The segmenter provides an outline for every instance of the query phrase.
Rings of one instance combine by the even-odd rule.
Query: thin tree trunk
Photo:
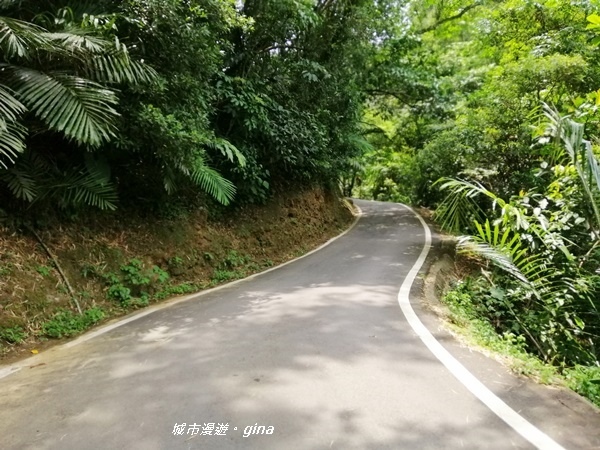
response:
[[[67,288],[72,300],[76,307],[80,315],[83,314],[81,307],[78,301],[74,291],[65,273],[59,263],[58,260],[45,243],[41,238],[39,234],[31,227],[27,226],[27,229],[33,234],[47,254],[52,261],[54,265],[61,277],[64,284]]]

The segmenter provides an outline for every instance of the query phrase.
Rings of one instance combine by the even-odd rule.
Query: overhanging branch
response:
[[[481,1],[476,1],[474,3],[464,7],[455,14],[436,21],[433,25],[426,27],[422,29],[417,32],[419,34],[423,34],[436,29],[442,25],[449,22],[460,19],[461,18],[470,11],[482,5],[484,3]]]

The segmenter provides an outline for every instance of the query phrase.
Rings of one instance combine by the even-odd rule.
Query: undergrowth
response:
[[[588,366],[559,367],[545,363],[537,357],[528,352],[525,337],[510,332],[498,333],[490,317],[494,318],[493,303],[493,297],[487,304],[481,300],[481,284],[475,277],[469,277],[457,283],[443,296],[442,301],[448,308],[450,322],[470,341],[476,345],[485,348],[507,360],[512,370],[536,380],[544,384],[557,384],[566,386],[588,399],[600,408],[600,367]]]
[[[96,307],[86,310],[80,315],[69,310],[61,310],[54,315],[51,319],[45,322],[42,326],[42,334],[46,337],[55,339],[74,336],[86,330],[103,319],[106,315],[103,309]]]

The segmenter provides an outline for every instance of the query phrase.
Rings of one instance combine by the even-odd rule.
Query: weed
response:
[[[251,262],[246,265],[246,269],[251,272],[258,272],[261,268],[261,267],[258,263],[254,262]]]
[[[252,259],[247,255],[240,254],[236,251],[231,249],[220,265],[225,268],[233,269],[240,266],[247,264]]]
[[[500,335],[489,320],[480,314],[481,304],[472,292],[476,287],[470,282],[464,283],[460,282],[442,298],[442,302],[447,305],[450,313],[449,320],[460,328],[460,332],[476,345],[477,345],[509,358],[512,369],[516,372],[537,379],[540,383],[549,384],[558,380],[558,370],[554,367],[543,362],[538,358],[528,353],[526,340],[523,336],[508,332]]]
[[[184,261],[181,257],[175,256],[170,258],[169,258],[167,262],[169,266],[177,267],[182,266]]]
[[[156,285],[161,285],[168,281],[169,277],[168,273],[157,266],[153,266],[149,270],[144,268],[142,261],[138,259],[131,259],[127,264],[123,264],[120,268],[120,274],[109,272],[103,275],[104,280],[108,286],[107,293],[108,298],[119,302],[124,306],[143,306],[149,304],[150,292],[156,289]]]
[[[37,265],[35,269],[39,274],[45,277],[46,277],[50,276],[51,270],[52,269],[47,266],[43,265]]]
[[[152,273],[155,277],[157,283],[162,284],[169,280],[169,275],[168,273],[157,266],[153,266],[152,271]]]
[[[103,319],[106,313],[101,309],[96,307],[86,310],[82,315],[78,315],[69,310],[64,309],[59,311],[49,320],[42,324],[42,333],[45,337],[52,338],[60,338],[73,336],[82,332]]]
[[[24,341],[27,336],[26,332],[24,330],[21,326],[14,326],[12,327],[0,327],[0,340],[3,340],[10,344],[18,344]]]
[[[573,368],[565,370],[565,377],[570,388],[581,395],[585,396],[595,404],[600,407],[600,367],[594,366],[576,366]]]
[[[143,271],[143,263],[138,259],[131,259],[128,264],[125,264],[120,267],[120,269],[123,274],[123,280],[129,284],[136,286],[142,286],[150,284],[151,279],[150,275],[147,271]]]
[[[121,303],[127,303],[131,298],[131,290],[120,283],[112,284],[107,291],[107,295],[109,299],[117,301]]]
[[[211,281],[215,284],[237,279],[245,277],[245,273],[240,271],[236,271],[220,270],[218,269],[214,271]]]
[[[85,278],[103,276],[101,275],[103,268],[99,267],[98,265],[85,263],[82,267],[81,270],[81,275]]]
[[[244,225],[243,225],[239,228],[238,233],[238,235],[241,237],[247,238],[253,235],[252,234],[252,233],[248,227]]]
[[[8,264],[0,266],[0,277],[7,276],[11,275],[13,271],[14,267],[12,264]]]
[[[140,297],[136,298],[132,298],[131,300],[124,303],[124,306],[130,306],[135,308],[139,308],[148,306],[150,302],[150,297],[147,293],[143,293]]]
[[[189,283],[184,283],[177,285],[168,287],[162,290],[155,294],[154,298],[161,300],[172,296],[183,295],[199,291],[203,288],[197,284]]]
[[[70,294],[68,289],[65,284],[61,284],[57,286],[57,291],[63,294],[68,295]]]

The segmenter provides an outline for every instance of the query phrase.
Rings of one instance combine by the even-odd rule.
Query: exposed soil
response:
[[[138,217],[122,217],[118,215],[58,225],[36,232],[56,259],[72,287],[82,311],[94,311],[96,325],[162,299],[193,292],[254,273],[301,255],[339,233],[352,222],[352,214],[348,204],[321,188],[302,193],[278,197],[265,206],[242,207],[223,219],[210,218],[204,209],[178,220],[149,220]],[[31,231],[16,232],[0,225],[0,362],[8,363],[63,341],[85,330],[73,331],[69,321],[61,321],[53,333],[48,327],[61,311],[68,311],[68,317],[79,317],[75,303],[48,253]],[[63,339],[49,338],[59,333]]]

